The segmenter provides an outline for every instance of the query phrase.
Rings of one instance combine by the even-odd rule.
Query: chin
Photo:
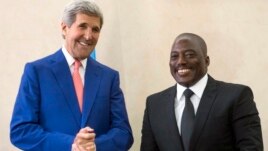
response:
[[[185,83],[181,82],[176,82],[180,85],[186,87],[187,87],[189,86]]]
[[[178,83],[183,86],[187,87],[192,86],[192,81],[190,80],[186,80],[188,79],[183,80],[182,78],[178,78],[181,80],[176,80],[177,82]]]
[[[83,52],[85,53],[80,53],[79,56],[81,58],[86,58],[91,54],[88,52]]]

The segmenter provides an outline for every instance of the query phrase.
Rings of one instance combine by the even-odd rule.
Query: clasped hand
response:
[[[80,129],[80,130],[77,134],[72,145],[72,151],[96,151],[95,140],[95,135],[94,130],[89,127],[87,127]]]

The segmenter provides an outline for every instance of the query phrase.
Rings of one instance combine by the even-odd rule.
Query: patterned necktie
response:
[[[181,126],[181,136],[183,141],[184,151],[189,151],[190,141],[193,129],[194,123],[195,114],[193,105],[190,99],[193,94],[193,93],[190,89],[186,89],[184,92],[185,100],[185,107],[182,115]]]
[[[81,62],[79,60],[75,60],[74,65],[73,80],[74,84],[77,97],[80,109],[80,111],[82,111],[83,99],[83,85],[81,77],[79,71],[79,67],[81,66]]]

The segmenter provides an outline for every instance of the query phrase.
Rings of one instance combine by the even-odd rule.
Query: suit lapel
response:
[[[75,92],[75,91],[71,74],[66,60],[61,50],[61,49],[54,54],[54,58],[51,60],[51,64],[52,72],[54,73],[54,77],[55,76],[59,86],[61,89],[64,95],[66,103],[67,103],[73,115],[77,122],[78,126],[80,126],[81,120],[81,112],[80,114],[77,98]]]
[[[174,107],[176,95],[176,86],[173,86],[167,94],[163,100],[167,100],[162,102],[168,102],[162,107],[164,107],[166,115],[165,116],[163,119],[165,120],[166,118],[167,128],[168,132],[172,132],[169,134],[168,134],[170,138],[168,141],[170,145],[175,145],[172,147],[176,150],[183,150],[182,141],[179,132],[177,124],[177,122],[175,114],[175,107]]]
[[[87,121],[89,117],[92,107],[94,104],[95,99],[100,85],[101,77],[101,68],[89,57],[87,61],[87,65],[85,75],[84,93],[83,110],[82,117],[82,121],[81,126],[83,127],[87,126]]]
[[[190,150],[194,150],[196,145],[195,144],[197,143],[200,136],[205,125],[214,102],[217,94],[216,84],[215,80],[211,77],[209,76],[207,85],[203,93],[203,95],[200,101],[195,120],[195,124],[193,133],[190,145]]]

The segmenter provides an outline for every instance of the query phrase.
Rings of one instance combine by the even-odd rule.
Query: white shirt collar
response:
[[[71,56],[63,44],[62,49],[62,51],[66,59],[69,66],[70,68],[72,66],[75,61],[75,59]],[[81,62],[83,68],[86,69],[87,62],[87,58],[79,61]]]
[[[207,84],[208,79],[208,75],[206,73],[196,84],[188,88],[191,89],[198,98],[201,99],[202,95]],[[179,99],[182,97],[183,93],[186,88],[186,87],[183,86],[177,83],[177,99],[181,100]]]

